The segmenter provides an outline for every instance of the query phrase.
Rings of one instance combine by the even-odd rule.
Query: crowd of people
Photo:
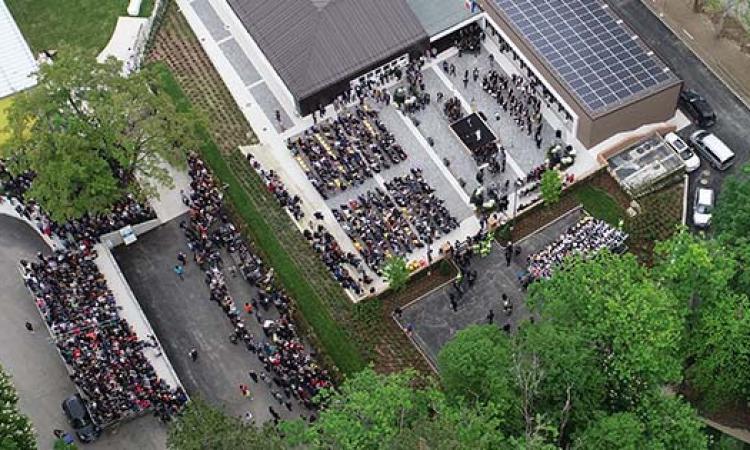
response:
[[[0,160],[0,194],[4,194],[14,203],[16,212],[26,219],[37,223],[41,231],[48,236],[55,236],[68,243],[83,243],[87,245],[98,243],[100,236],[120,229],[128,225],[133,225],[157,218],[155,212],[148,203],[141,202],[133,194],[127,194],[119,201],[114,204],[108,212],[99,214],[85,214],[79,218],[60,223],[51,220],[42,210],[39,204],[32,199],[27,197],[26,193],[30,188],[35,176],[31,171],[16,176],[12,175],[5,164]]]
[[[269,191],[273,194],[281,206],[287,210],[297,221],[301,220],[305,215],[302,209],[302,199],[297,195],[291,195],[276,171],[272,170],[265,170],[260,163],[256,160],[252,154],[248,154],[246,158],[248,162],[258,174],[264,182]]]
[[[596,219],[590,216],[586,216],[578,222],[572,226],[555,241],[542,250],[528,257],[528,273],[532,279],[550,278],[554,270],[568,255],[577,254],[588,255],[596,252],[604,248],[617,252],[622,251],[628,235],[623,231],[610,225],[602,220]]]
[[[362,262],[361,258],[351,252],[347,252],[342,249],[334,237],[324,225],[320,224],[312,229],[305,229],[303,234],[313,248],[320,256],[323,262],[328,268],[334,279],[340,283],[345,289],[349,289],[359,296],[363,294],[363,285],[370,285],[373,281],[362,267]],[[352,275],[352,273],[358,273],[362,276],[357,281]]]
[[[345,288],[350,290],[359,296],[363,294],[363,285],[369,285],[373,282],[361,268],[362,263],[361,259],[352,253],[343,251],[334,237],[321,222],[317,225],[311,220],[309,229],[305,229],[303,234],[329,270],[333,278]],[[266,171],[259,162],[252,155],[248,153],[247,160],[264,181],[270,192],[274,194],[280,205],[285,208],[298,221],[305,217],[301,207],[302,201],[298,195],[291,195],[277,173],[272,170]],[[242,265],[245,277],[250,276],[254,281],[258,281],[258,273],[261,261],[255,257],[253,264],[256,258],[258,264]],[[322,213],[315,212],[315,220],[322,220]],[[351,273],[360,273],[361,277],[357,281]],[[241,258],[245,260],[249,258]]]
[[[379,271],[388,256],[403,256],[424,245],[410,225],[406,214],[393,200],[386,192],[379,188],[375,188],[342,205],[337,209],[333,209],[334,215],[368,265],[380,275]]]
[[[437,197],[433,188],[425,181],[421,169],[412,168],[409,175],[394,178],[385,184],[386,189],[399,207],[409,211],[409,217],[422,241],[428,244],[433,243],[459,226],[458,221],[451,214],[445,205],[444,200]]]
[[[446,99],[443,105],[443,112],[450,122],[454,122],[461,119],[464,115],[460,100],[456,96]]]
[[[378,117],[378,113],[363,104],[342,112],[334,118],[314,125],[303,132],[301,136],[288,140],[287,145],[313,185],[324,198],[362,183],[376,174],[405,160],[408,156]]]
[[[444,200],[437,197],[433,188],[425,181],[421,169],[413,168],[408,175],[397,177],[385,183],[386,190],[376,188],[358,196],[333,211],[334,215],[350,238],[368,266],[379,274],[381,266],[389,256],[404,256],[419,248],[429,245],[458,227],[458,222],[450,213],[444,204]]]
[[[291,300],[284,292],[277,288],[273,269],[268,269],[245,241],[223,211],[223,195],[215,179],[203,161],[196,154],[190,154],[188,159],[191,193],[185,200],[190,209],[188,221],[182,224],[193,258],[205,275],[205,281],[209,289],[211,299],[221,307],[234,327],[234,332],[228,337],[231,343],[244,345],[250,352],[255,354],[266,370],[261,377],[276,385],[284,394],[278,396],[288,409],[292,409],[291,399],[295,398],[307,408],[315,408],[312,399],[320,389],[330,386],[330,379],[326,371],[318,366],[312,355],[306,351],[291,319]],[[242,276],[255,288],[256,295],[239,309],[228,289],[224,272],[222,248],[230,255]],[[257,337],[250,332],[242,317],[242,311],[253,315],[262,326],[265,337]],[[272,319],[269,311],[272,306],[278,311],[278,318]]]
[[[495,37],[501,52],[506,53],[510,53],[512,60],[518,64],[530,88],[538,94],[548,107],[557,107],[557,111],[567,121],[572,121],[572,116],[565,108],[545,86],[533,72],[497,31],[493,27],[488,26],[488,32]]]
[[[95,423],[102,427],[151,409],[165,422],[180,410],[188,400],[181,388],[172,389],[166,382],[158,377],[154,369],[143,353],[143,349],[154,344],[140,340],[130,326],[120,315],[113,295],[94,261],[96,254],[90,247],[84,245],[79,249],[57,251],[48,257],[38,253],[36,262],[20,261],[24,278],[62,356],[69,368],[71,379],[88,400],[87,407]]]
[[[507,76],[495,70],[491,70],[482,77],[482,89],[496,100],[499,107],[510,114],[517,126],[531,136],[533,132],[537,148],[541,148],[542,140],[541,136],[543,124],[541,109],[542,102],[536,95],[536,90],[530,82],[522,76],[514,74]]]

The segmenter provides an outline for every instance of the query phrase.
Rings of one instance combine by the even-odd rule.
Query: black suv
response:
[[[716,121],[716,116],[714,110],[704,98],[693,90],[685,89],[680,93],[679,100],[679,105],[682,109],[696,125],[702,128],[707,128],[713,126]]]
[[[61,406],[67,418],[79,439],[85,443],[93,442],[100,436],[101,432],[100,428],[94,424],[84,403],[79,394],[74,394],[64,400]]]

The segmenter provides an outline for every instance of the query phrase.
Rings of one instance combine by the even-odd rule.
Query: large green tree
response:
[[[720,197],[713,215],[713,223],[714,229],[719,238],[732,244],[750,239],[750,165],[743,167],[740,174],[727,178],[722,188]]]
[[[30,419],[18,411],[18,397],[15,388],[9,375],[0,367],[0,448],[7,450],[27,450],[36,448],[35,434]]]
[[[324,390],[319,396],[319,400],[325,407],[316,421],[305,429],[302,441],[317,448],[362,449],[383,449],[388,448],[417,423],[427,420],[433,396],[440,395],[433,389],[414,389],[412,385],[415,373],[411,372],[404,372],[392,375],[381,375],[368,368],[347,379],[338,390]]]
[[[704,426],[692,408],[680,399],[655,392],[644,398],[643,402],[636,410],[614,413],[609,415],[601,414],[587,428],[577,435],[573,448],[577,450],[628,450],[651,449],[659,450],[678,449],[690,449],[699,450],[708,448],[708,440],[703,430]]]
[[[562,332],[580,333],[585,343],[596,350],[599,369],[605,378],[609,394],[610,407],[617,409],[628,409],[636,404],[641,393],[666,383],[680,381],[683,355],[681,351],[685,317],[687,310],[672,293],[651,280],[648,271],[640,266],[633,255],[617,255],[604,251],[588,259],[579,256],[569,258],[553,277],[533,284],[530,289],[529,304],[541,315],[541,322],[552,322]]]
[[[172,181],[167,164],[183,166],[186,150],[195,146],[194,119],[187,113],[177,111],[170,97],[161,89],[161,79],[154,67],[147,67],[126,77],[121,76],[121,64],[112,58],[101,65],[91,56],[78,50],[63,49],[53,64],[42,65],[38,74],[38,85],[16,97],[8,112],[8,125],[11,135],[3,151],[9,158],[13,172],[34,171],[37,175],[28,194],[37,200],[54,220],[64,220],[78,217],[88,212],[97,213],[106,211],[118,200],[129,193],[142,197],[156,196],[158,184],[171,185]]]
[[[230,416],[199,398],[193,398],[186,408],[171,424],[168,431],[167,445],[170,449],[179,450],[233,450],[237,449],[250,450],[273,450],[286,448],[282,445],[280,438],[273,428],[269,427],[259,428],[244,422],[238,418]]]
[[[742,374],[750,373],[750,303],[747,294],[735,289],[746,276],[744,266],[736,260],[738,249],[731,250],[719,241],[702,239],[682,230],[670,239],[656,246],[657,263],[653,270],[653,277],[671,290],[683,302],[692,306],[687,324],[685,344],[686,357],[689,363],[686,373],[689,383],[701,393],[706,407],[715,408],[729,402],[750,399],[750,379]]]

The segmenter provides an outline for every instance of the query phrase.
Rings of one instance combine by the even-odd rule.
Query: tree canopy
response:
[[[567,260],[564,270],[558,270],[552,278],[535,283],[530,287],[529,302],[540,314],[542,323],[549,321],[555,324],[560,333],[579,333],[586,344],[596,350],[599,369],[605,378],[612,406],[634,406],[640,393],[666,383],[680,381],[683,356],[681,352],[686,306],[681,304],[672,293],[651,280],[648,273],[632,255],[617,255],[604,251],[588,259],[579,256]]]
[[[30,419],[18,411],[18,397],[15,388],[9,375],[0,368],[0,448],[10,450],[23,450],[36,448],[35,434]]]
[[[185,150],[195,145],[195,121],[188,113],[178,111],[170,97],[161,89],[161,79],[154,67],[147,67],[126,77],[121,76],[121,64],[112,58],[101,65],[91,56],[79,50],[63,48],[54,63],[42,65],[38,73],[38,86],[18,95],[8,111],[8,126],[11,136],[4,146],[4,154],[8,156],[11,170],[17,173],[32,171],[36,176],[27,195],[37,200],[54,220],[64,220],[106,211],[126,194],[131,193],[141,198],[155,196],[159,184],[170,186],[172,182],[167,165],[184,165]]]

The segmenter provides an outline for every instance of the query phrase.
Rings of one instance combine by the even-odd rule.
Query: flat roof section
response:
[[[597,117],[650,94],[661,90],[680,81],[674,74],[611,10],[609,6],[598,0],[493,0],[497,10],[565,86],[592,117]]]
[[[467,7],[465,1],[455,0],[407,0],[408,4],[413,11],[428,35],[431,37],[451,28],[476,15],[482,12],[476,7],[477,11],[473,12]]]
[[[6,5],[4,0],[0,0],[0,62],[0,99],[28,88],[36,84],[36,79],[32,75],[38,68],[37,64],[28,45]]]
[[[427,40],[427,36],[419,21],[405,0],[274,0],[227,0],[230,6],[298,101],[330,85],[370,67],[374,63],[389,57],[400,51],[404,51],[423,40]]]
[[[667,146],[659,135],[652,135],[622,152],[608,159],[608,164],[610,171],[627,192],[636,197],[640,196],[653,186],[677,173],[684,173],[684,163],[677,153]]]

